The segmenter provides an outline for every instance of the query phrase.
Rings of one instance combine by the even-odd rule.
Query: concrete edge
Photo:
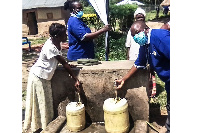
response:
[[[136,120],[136,122],[134,124],[134,133],[147,133],[148,131],[147,124],[145,120]]]
[[[41,131],[43,132],[40,133],[56,133],[61,130],[64,125],[65,121],[66,121],[66,117],[64,116],[58,116],[56,119],[49,123],[45,129]]]

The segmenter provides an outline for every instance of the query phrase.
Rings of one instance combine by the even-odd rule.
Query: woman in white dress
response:
[[[66,41],[67,37],[66,33],[66,29],[64,25],[57,23],[53,23],[49,28],[49,30],[50,38],[46,41],[41,50],[40,56],[39,57],[36,63],[32,66],[30,71],[29,74],[27,87],[26,108],[24,126],[25,131],[29,129],[30,127],[32,132],[38,132],[38,131],[43,129],[52,121],[54,116],[53,107],[53,102],[51,84],[51,79],[54,73],[58,63],[61,63],[63,66],[69,73],[75,81],[75,88],[80,88],[78,87],[80,84],[78,78],[74,75],[69,65],[61,55],[61,43]]]

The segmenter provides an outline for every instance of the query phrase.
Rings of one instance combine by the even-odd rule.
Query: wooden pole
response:
[[[109,51],[109,38],[108,34],[109,36],[108,32],[109,34],[108,30],[106,33],[105,40],[105,57],[106,61],[108,61]],[[109,15],[109,0],[106,0],[106,8],[107,18],[108,24],[110,24]]]

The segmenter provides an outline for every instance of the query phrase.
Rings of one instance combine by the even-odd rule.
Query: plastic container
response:
[[[124,98],[116,102],[117,101],[113,98],[109,98],[104,101],[103,110],[104,108],[104,114],[105,128],[108,133],[127,133],[129,129],[130,125],[129,121],[128,104],[126,99]]]
[[[66,113],[67,121],[67,125],[66,125],[68,130],[76,132],[79,131],[83,130],[85,127],[85,109],[84,104],[80,103],[79,104],[76,102],[70,102],[66,107]]]

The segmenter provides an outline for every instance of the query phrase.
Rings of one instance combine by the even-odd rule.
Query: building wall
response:
[[[65,25],[65,21],[63,20],[58,20],[56,21],[50,21],[42,22],[38,22],[38,36],[48,37],[49,35],[49,26],[53,23],[59,23]]]
[[[22,24],[26,24],[27,26],[27,22],[28,16],[27,14],[30,12],[35,12],[36,14],[36,20],[37,18],[37,9],[25,9],[27,10],[22,10]]]
[[[62,19],[61,11],[61,7],[57,7],[53,8],[39,8],[37,9],[38,19],[39,22],[43,20],[53,20]],[[48,13],[53,15],[53,18],[48,18],[47,13],[48,15]]]
[[[30,27],[28,27],[27,22],[28,22],[27,15],[29,12],[35,12],[36,16],[38,32],[39,33],[35,36],[48,36],[49,32],[48,34],[49,27],[52,23],[56,22],[66,25],[65,20],[69,20],[68,19],[70,15],[70,12],[63,9],[63,7],[54,7],[50,8],[40,8],[24,10],[22,12],[22,36],[27,36],[29,31],[29,28],[32,28]]]

